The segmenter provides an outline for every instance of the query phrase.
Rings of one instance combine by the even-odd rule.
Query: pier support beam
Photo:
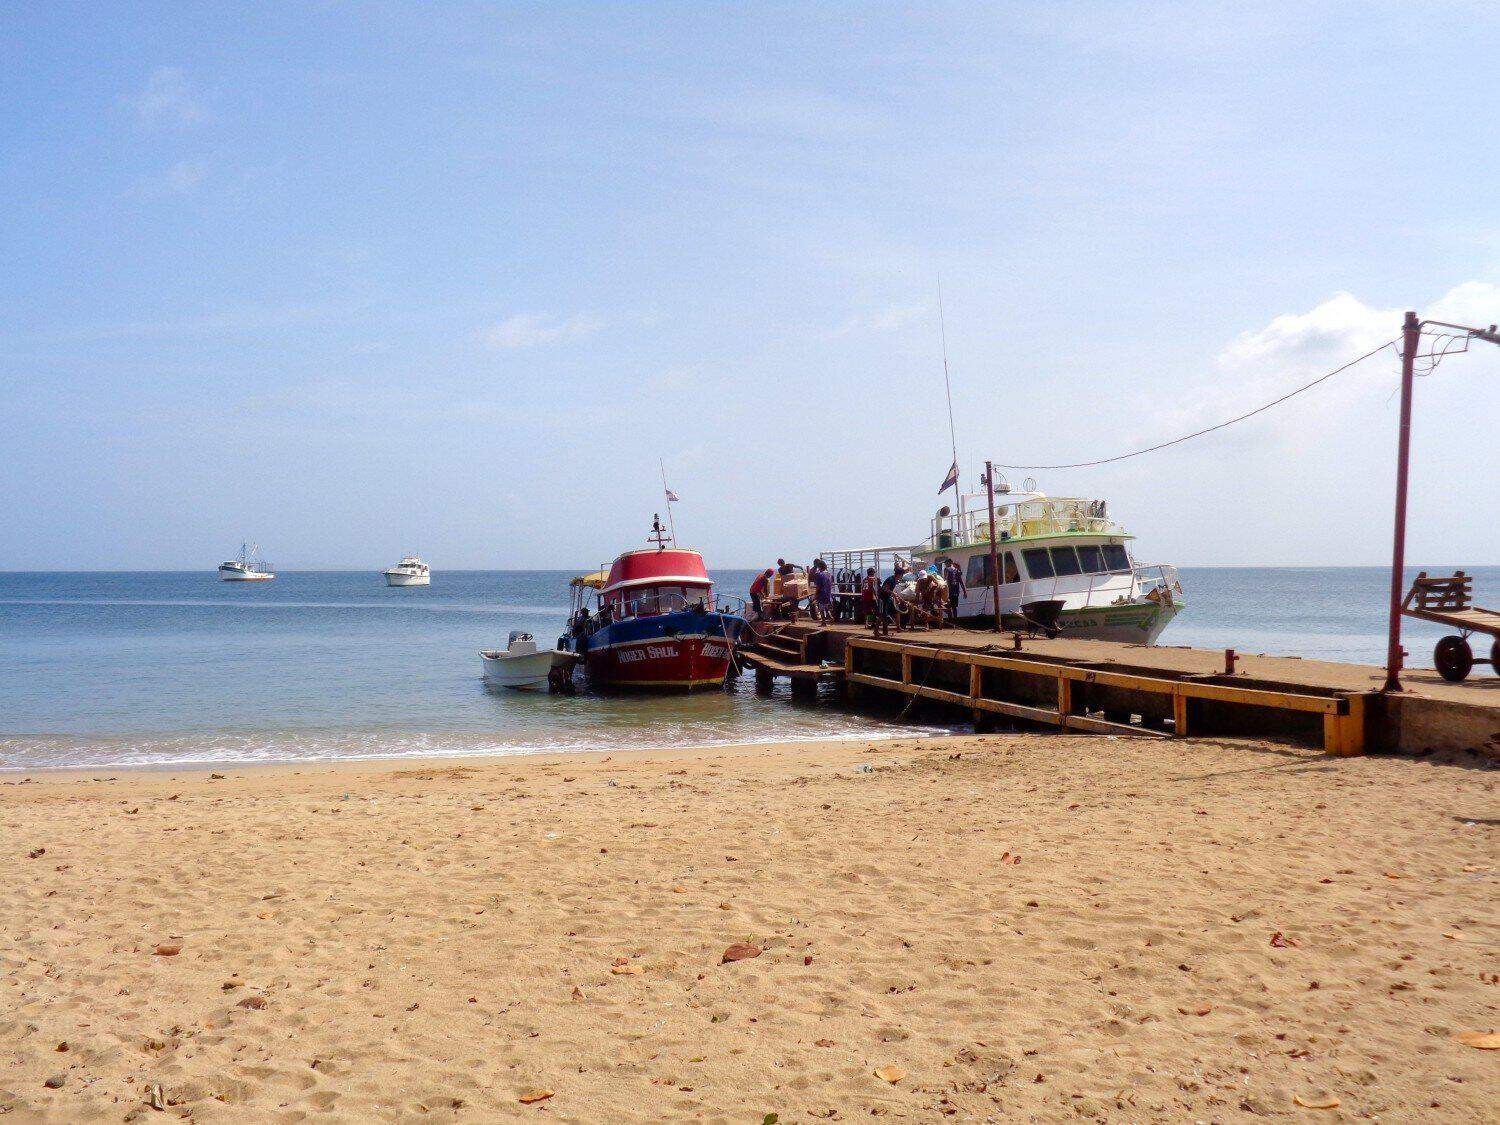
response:
[[[1173,695],[1173,712],[1174,732],[1176,736],[1183,737],[1189,734],[1189,701],[1187,696],[1179,693]]]
[[[1363,695],[1350,695],[1348,699],[1348,714],[1329,714],[1324,716],[1324,751],[1330,754],[1341,756],[1356,756],[1366,753],[1368,739],[1367,700]]]

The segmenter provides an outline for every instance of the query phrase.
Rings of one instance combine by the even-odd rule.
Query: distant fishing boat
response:
[[[728,672],[733,648],[744,623],[737,602],[718,598],[700,552],[676,547],[673,539],[656,518],[649,539],[656,547],[620,553],[608,570],[580,576],[571,581],[572,607],[569,633],[559,640],[559,647],[583,658],[591,686],[610,688],[689,691],[722,686]],[[588,602],[591,594],[595,604],[591,612]]]
[[[919,569],[935,567],[941,572],[943,560],[951,557],[963,572],[965,589],[958,603],[958,622],[994,622],[996,575],[991,563],[992,553],[998,567],[999,612],[1004,627],[1023,627],[1043,621],[1071,637],[1152,644],[1186,604],[1176,568],[1166,564],[1137,564],[1128,545],[1134,537],[1111,520],[1105,500],[1048,496],[1028,480],[1020,493],[997,479],[994,528],[989,525],[987,493],[959,494],[956,513],[944,505],[934,517],[927,540],[909,547],[825,550],[821,556],[834,568],[840,592],[852,598],[866,567],[875,566],[883,578],[889,564],[900,561]]]
[[[392,587],[421,586],[430,585],[430,567],[414,555],[407,555],[395,566],[383,572],[387,585]]]
[[[221,563],[217,570],[222,580],[247,582],[272,580],[276,577],[269,567],[260,557],[258,546],[243,542],[239,558]]]

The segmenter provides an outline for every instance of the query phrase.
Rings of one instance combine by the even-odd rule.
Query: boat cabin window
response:
[[[1051,549],[1051,557],[1056,575],[1061,576],[1075,575],[1081,573],[1081,568],[1077,557],[1072,546],[1066,547],[1056,547]]]
[[[1125,548],[1122,544],[1105,544],[1102,549],[1105,560],[1111,572],[1129,572],[1131,568]]]
[[[1030,577],[1034,579],[1049,578],[1054,576],[1054,570],[1047,548],[1032,548],[1023,551],[1027,571]]]
[[[1107,572],[1108,568],[1105,563],[1100,545],[1081,545],[1076,549],[1083,572],[1091,574]]]
[[[965,583],[970,589],[992,586],[993,574],[989,554],[980,554],[969,557]],[[996,552],[1001,561],[1002,583],[1007,584],[1021,581],[1016,561],[1012,552]]]

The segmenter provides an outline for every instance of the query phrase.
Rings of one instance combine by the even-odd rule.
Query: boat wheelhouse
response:
[[[722,686],[728,672],[733,646],[744,624],[737,599],[719,599],[700,553],[674,546],[657,519],[653,526],[654,548],[624,552],[606,570],[572,579],[572,609],[568,633],[558,645],[583,657],[591,685],[631,689],[690,690]]]
[[[1001,484],[994,495],[994,527],[990,525],[986,493],[959,496],[957,512],[943,506],[932,520],[928,539],[910,547],[827,551],[821,556],[835,568],[841,589],[855,590],[865,568],[898,561],[923,569],[951,558],[962,570],[965,587],[956,612],[960,622],[987,623],[995,621],[997,584],[1000,620],[1008,627],[1051,618],[1069,636],[1151,644],[1184,606],[1182,587],[1175,566],[1136,563],[1130,548],[1133,537],[1111,519],[1105,500],[1049,496],[1033,487],[1018,493]]]

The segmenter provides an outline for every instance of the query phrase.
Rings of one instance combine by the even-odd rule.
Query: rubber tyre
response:
[[[1441,639],[1437,644],[1434,651],[1434,660],[1437,671],[1447,681],[1456,683],[1461,682],[1469,675],[1474,663],[1474,657],[1471,647],[1465,638],[1458,636],[1449,636]]]
[[[1500,638],[1497,638],[1492,644],[1490,653],[1492,670],[1496,675],[1500,675]]]

